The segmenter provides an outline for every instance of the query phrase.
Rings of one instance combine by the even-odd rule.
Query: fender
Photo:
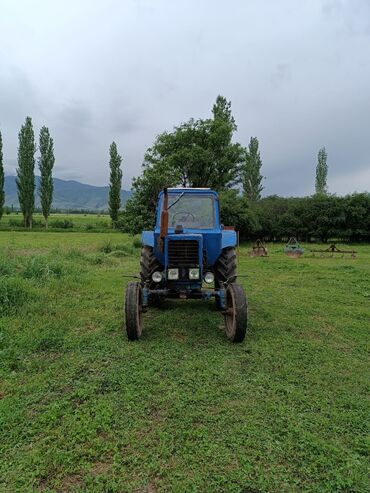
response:
[[[230,247],[235,247],[237,244],[237,235],[235,231],[233,230],[222,230],[222,236],[221,247],[222,249]]]
[[[143,231],[142,234],[141,241],[142,239],[142,244],[145,246],[149,246],[153,248],[154,248],[154,232],[152,231]]]

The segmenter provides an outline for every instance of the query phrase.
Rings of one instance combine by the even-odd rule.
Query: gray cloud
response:
[[[116,141],[124,158],[124,187],[129,188],[132,177],[139,173],[144,152],[152,143],[156,135],[188,119],[209,116],[216,96],[220,93],[230,99],[238,127],[237,140],[247,146],[251,134],[260,138],[266,193],[291,195],[312,193],[317,152],[325,144],[328,154],[330,191],[340,193],[370,189],[370,99],[368,95],[370,83],[370,4],[367,0],[257,1],[232,0],[227,6],[222,0],[175,2],[169,0],[121,2],[117,0],[91,2],[87,0],[46,2],[42,0],[15,2],[3,0],[0,21],[0,126],[3,135],[6,172],[15,172],[18,130],[26,115],[32,115],[36,134],[44,123],[49,127],[55,141],[56,159],[55,175],[104,186],[108,180],[108,149],[112,140]]]

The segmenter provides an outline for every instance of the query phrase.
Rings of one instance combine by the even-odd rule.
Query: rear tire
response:
[[[224,314],[225,318],[225,331],[228,338],[231,342],[236,343],[242,342],[245,338],[247,327],[247,300],[243,289],[239,284],[231,283],[226,290],[226,297],[225,301],[226,305],[226,309]]]
[[[140,282],[130,282],[127,286],[126,290],[125,299],[125,321],[127,336],[129,340],[133,341],[139,339],[142,333],[142,314],[143,310],[142,305],[142,288]]]
[[[236,253],[235,248],[231,247],[222,250],[221,254],[216,263],[214,267],[215,281],[215,289],[219,289],[221,287],[221,283],[228,281],[228,283],[235,281],[237,276]],[[222,309],[219,297],[215,296],[216,306],[218,310]]]

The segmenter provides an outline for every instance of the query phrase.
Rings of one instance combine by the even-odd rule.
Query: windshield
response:
[[[179,192],[178,194],[170,193],[168,198],[169,216],[169,227],[173,229],[177,225],[182,225],[183,228],[200,229],[215,228],[214,197],[211,195],[198,195]]]

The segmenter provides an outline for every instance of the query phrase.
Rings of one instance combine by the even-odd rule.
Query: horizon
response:
[[[52,178],[65,182],[72,182],[97,188],[109,188],[109,184],[105,185],[95,185],[74,179],[67,179],[54,176]],[[284,198],[292,198],[309,197],[315,195],[315,193],[308,195],[281,195],[274,193],[268,195],[264,194],[261,199],[273,196],[278,196]],[[370,190],[359,191],[355,191],[343,194],[333,193],[328,192],[327,196],[334,196],[343,197],[347,195],[360,194],[364,193],[369,195]],[[134,193],[132,189],[121,188],[121,192],[122,191],[129,193]],[[5,178],[16,178],[16,175],[12,174],[5,174]],[[229,189],[236,189],[240,191],[239,187],[234,186]],[[40,178],[40,175],[35,174],[35,178]],[[181,188],[180,186],[176,188]]]

